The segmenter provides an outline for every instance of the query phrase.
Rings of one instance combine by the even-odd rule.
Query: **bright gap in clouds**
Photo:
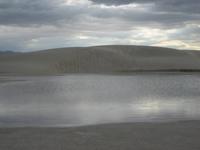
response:
[[[64,0],[63,3],[63,4],[68,5],[78,5],[87,4],[91,4],[92,2],[88,0]]]

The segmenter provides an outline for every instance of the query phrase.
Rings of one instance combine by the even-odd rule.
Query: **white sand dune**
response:
[[[139,46],[127,46],[113,45],[111,46],[101,46],[78,48],[63,48],[47,50],[25,53],[0,53],[0,74],[21,75],[49,75],[53,74],[74,73],[104,73],[123,72],[146,71],[200,71],[200,52],[196,51],[190,51],[178,50],[166,48],[155,47]]]

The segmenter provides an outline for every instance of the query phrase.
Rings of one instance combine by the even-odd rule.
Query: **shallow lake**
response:
[[[3,77],[8,82],[0,82],[0,126],[73,126],[108,123],[135,122],[150,122],[165,121],[188,120],[200,120],[200,75],[162,74],[147,74],[121,75],[94,75],[90,74],[72,75],[48,77]]]

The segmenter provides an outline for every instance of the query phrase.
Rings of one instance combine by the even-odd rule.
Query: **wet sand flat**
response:
[[[81,127],[61,128],[0,128],[0,149],[3,150],[135,150],[133,149],[140,150],[200,150],[200,121],[186,121],[184,122],[158,123],[135,123],[117,124],[113,124],[90,126]]]

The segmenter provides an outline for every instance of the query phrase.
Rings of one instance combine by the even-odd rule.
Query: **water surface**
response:
[[[24,77],[6,78],[6,80],[10,80],[10,82],[4,82],[0,83],[0,126],[74,126],[94,124],[128,122],[174,121],[175,120],[200,120],[200,75],[147,74],[137,75],[118,76],[116,75],[72,75],[48,77]]]

